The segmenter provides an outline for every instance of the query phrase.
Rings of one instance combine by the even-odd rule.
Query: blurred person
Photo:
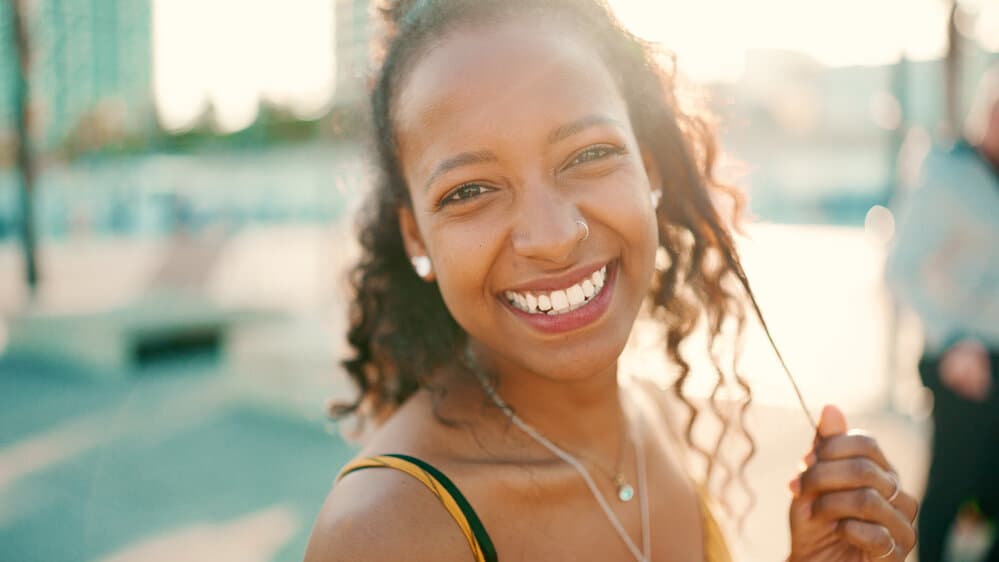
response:
[[[650,46],[623,29],[602,2],[594,0],[424,0],[390,2],[386,53],[371,96],[381,176],[360,219],[361,258],[351,275],[354,292],[348,337],[354,355],[343,364],[360,391],[356,402],[334,409],[334,415],[354,414],[377,425],[357,457],[343,468],[316,521],[305,558],[308,562],[424,560],[731,560],[731,556],[707,486],[712,470],[699,482],[686,462],[688,451],[701,450],[691,435],[699,410],[682,390],[690,368],[680,348],[702,316],[708,318],[710,342],[719,339],[726,320],[741,318],[748,300],[759,314],[732,240],[732,217],[722,217],[712,199],[742,197],[715,177],[716,139],[706,119],[677,103],[674,74]],[[897,475],[873,437],[850,432],[840,410],[825,407],[804,470],[791,482],[789,561],[903,560],[914,547],[915,498],[901,490]],[[618,361],[640,312],[664,324],[663,350],[683,371],[672,390],[691,416],[685,432],[675,430],[667,393],[650,382],[619,376]]]
[[[901,302],[915,309],[925,329],[925,352],[919,363],[920,378],[934,396],[932,449],[928,480],[918,524],[920,538],[919,561],[932,562],[943,560],[947,535],[964,503],[974,501],[984,516],[994,519],[999,515],[999,335],[999,64],[983,77],[967,120],[965,137],[947,149],[934,147],[924,160],[918,182],[900,210],[898,235],[887,265],[888,282]],[[986,560],[999,562],[999,544],[993,544]]]

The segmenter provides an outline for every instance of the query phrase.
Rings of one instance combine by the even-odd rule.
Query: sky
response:
[[[623,23],[644,38],[660,42],[668,49],[677,53],[679,67],[696,81],[736,80],[742,72],[746,51],[754,49],[781,49],[802,52],[829,66],[868,65],[889,64],[898,60],[903,51],[911,58],[920,59],[939,58],[946,48],[946,5],[940,0],[755,0],[699,0],[695,2],[675,0],[610,0]]]
[[[167,129],[182,130],[192,125],[210,99],[216,108],[216,128],[224,132],[239,130],[253,123],[261,100],[266,99],[289,105],[302,117],[321,114],[334,94],[335,61],[333,55],[333,0],[153,0],[154,91],[160,120]],[[609,0],[624,24],[641,36],[659,43],[677,54],[680,69],[695,81],[732,81],[741,77],[747,52],[756,49],[778,49],[802,52],[829,66],[891,64],[902,55],[919,60],[941,57],[946,46],[947,6],[943,0]],[[999,51],[999,0],[962,0],[967,9],[978,14],[977,29],[968,30],[989,49]]]
[[[153,71],[154,93],[160,120],[167,129],[180,130],[190,127],[200,114],[205,103],[211,100],[216,110],[216,127],[224,133],[248,127],[256,118],[260,100],[265,99],[290,106],[303,118],[325,111],[332,94],[335,73],[333,33],[334,18],[332,0],[153,0]]]

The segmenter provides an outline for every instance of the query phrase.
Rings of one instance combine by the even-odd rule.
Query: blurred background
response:
[[[339,281],[353,251],[351,215],[368,185],[364,99],[372,44],[380,33],[367,0],[2,0],[0,4],[0,560],[15,562],[217,560],[256,562],[300,560],[316,513],[339,467],[354,451],[324,414],[328,399],[352,394],[336,362],[342,351],[346,294]],[[878,436],[911,492],[921,492],[927,466],[930,402],[915,373],[922,333],[913,315],[895,305],[884,287],[884,263],[895,225],[892,203],[912,184],[916,167],[933,143],[953,137],[980,73],[999,58],[999,0],[891,0],[703,0],[699,2],[620,0],[611,2],[626,26],[677,53],[680,71],[698,84],[720,118],[726,175],[748,189],[752,219],[739,243],[760,304],[812,410],[837,402],[851,421]],[[739,548],[742,560],[774,560],[787,555],[786,485],[811,442],[811,431],[758,328],[749,327],[743,365],[756,393],[749,423],[760,450],[748,473],[758,498]],[[986,523],[958,527],[949,548],[953,560],[976,560],[995,533]],[[640,329],[624,368],[646,365]],[[708,367],[687,388],[706,396],[714,379]]]

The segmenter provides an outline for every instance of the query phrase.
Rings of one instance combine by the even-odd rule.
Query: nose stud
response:
[[[581,226],[584,231],[584,235],[581,241],[587,240],[590,234],[590,230],[585,220],[581,219],[577,219],[575,222]]]

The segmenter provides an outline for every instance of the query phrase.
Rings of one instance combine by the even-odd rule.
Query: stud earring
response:
[[[411,258],[411,262],[414,269],[419,277],[425,278],[431,274],[432,270],[432,265],[429,257],[422,255],[420,256],[415,256]]]
[[[662,189],[658,189],[651,192],[650,195],[651,202],[654,209],[657,209],[662,196]]]

